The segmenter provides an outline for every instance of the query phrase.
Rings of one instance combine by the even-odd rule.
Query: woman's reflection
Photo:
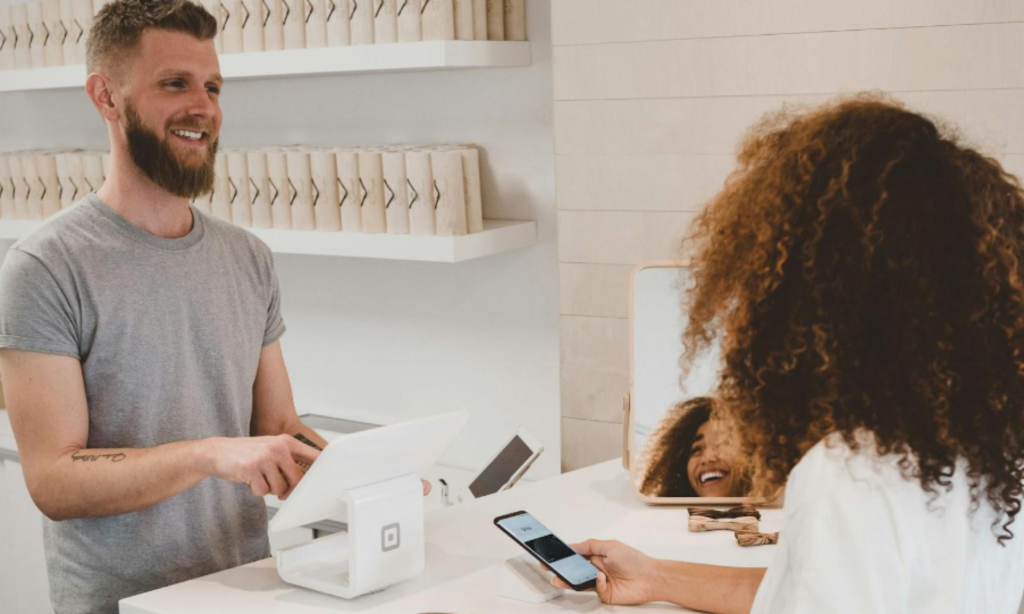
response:
[[[649,440],[649,448],[646,455],[650,460],[641,488],[645,495],[663,497],[743,497],[748,491],[737,447],[722,425],[711,418],[716,400],[709,397],[697,397],[680,403],[668,412]]]

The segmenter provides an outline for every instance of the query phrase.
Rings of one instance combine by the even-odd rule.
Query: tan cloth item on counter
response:
[[[778,543],[779,536],[779,532],[767,533],[762,533],[754,531],[735,531],[735,535],[738,545],[744,547],[748,547],[764,545],[773,545]]]
[[[739,518],[750,516],[760,520],[761,516],[760,512],[754,506],[744,505],[722,510],[712,508],[694,507],[688,508],[689,515],[706,517],[710,519]]]
[[[698,532],[718,530],[743,531],[750,531],[754,532],[758,531],[758,522],[757,518],[750,516],[737,518],[713,519],[701,516],[690,516],[688,526],[690,532]]]

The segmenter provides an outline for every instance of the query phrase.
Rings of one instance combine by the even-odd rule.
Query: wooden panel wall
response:
[[[787,105],[813,105],[840,93],[874,90],[889,92],[914,108],[954,122],[974,145],[1000,159],[1008,169],[1024,177],[1024,3],[1019,0],[860,0],[856,2],[805,0],[553,0],[552,7],[555,109],[556,182],[560,270],[562,454],[564,471],[618,456],[621,443],[621,400],[628,387],[628,284],[634,264],[678,257],[679,240],[695,214],[716,193],[733,166],[733,153],[748,127],[765,114]]]

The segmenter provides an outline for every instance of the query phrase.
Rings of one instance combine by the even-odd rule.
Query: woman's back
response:
[[[985,502],[971,515],[971,497],[962,462],[951,479],[952,490],[934,497],[922,489],[919,480],[906,479],[893,456],[877,457],[869,441],[859,452],[852,452],[842,439],[834,435],[814,446],[791,472],[786,492],[785,515],[780,548],[760,587],[752,612],[759,614],[819,612],[952,614],[959,613],[1016,614],[1024,592],[1024,534],[1014,523],[1016,536],[1000,545],[992,527],[995,515]]]

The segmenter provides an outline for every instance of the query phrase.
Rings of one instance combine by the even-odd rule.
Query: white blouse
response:
[[[969,512],[970,494],[961,465],[954,474],[952,491],[931,502],[916,479],[904,479],[893,456],[879,457],[868,447],[855,454],[835,435],[813,447],[790,473],[786,490],[783,527],[777,552],[761,583],[752,610],[752,614],[819,614],[823,613],[878,614],[939,614],[954,613],[1017,614],[1024,591],[1024,511],[1010,527],[1016,536],[1001,547],[992,529],[993,511],[984,503],[972,516]]]

